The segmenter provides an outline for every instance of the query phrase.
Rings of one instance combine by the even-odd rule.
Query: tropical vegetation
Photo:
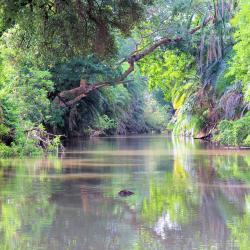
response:
[[[115,134],[159,132],[166,129],[176,134],[214,140],[225,145],[242,146],[250,146],[249,114],[250,92],[250,32],[248,28],[250,23],[250,4],[248,0],[131,0],[116,1],[72,0],[7,0],[0,0],[0,156],[21,155],[56,152],[60,149],[62,140],[71,136],[102,136]]]

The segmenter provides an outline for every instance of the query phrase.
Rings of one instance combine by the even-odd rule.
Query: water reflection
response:
[[[0,161],[0,249],[114,249],[249,249],[250,243],[250,151],[231,151],[221,150],[198,142],[160,137],[123,137],[121,138],[103,138],[86,141],[78,141],[68,146],[68,150],[60,158],[40,159],[4,160]],[[131,190],[136,194],[126,198],[119,197],[117,193],[124,188]]]
[[[36,167],[32,168],[27,168],[21,164],[16,164],[14,168],[8,161],[5,162],[1,162],[0,179],[0,212],[1,216],[0,227],[0,249],[31,249],[31,247],[34,249],[42,247],[43,243],[40,241],[42,233],[46,231],[53,221],[55,212],[55,206],[50,203],[51,191],[51,183],[43,178],[42,172],[38,181],[31,178],[20,178],[19,175],[29,175],[36,172]]]

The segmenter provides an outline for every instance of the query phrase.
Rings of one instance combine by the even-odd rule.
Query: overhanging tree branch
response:
[[[88,84],[85,80],[81,80],[79,87],[73,89],[60,92],[54,101],[58,103],[61,106],[65,106],[70,107],[74,105],[82,99],[86,97],[91,92],[100,88],[107,86],[111,86],[115,84],[127,83],[133,81],[131,80],[124,81],[134,70],[135,63],[153,52],[158,48],[163,45],[167,45],[176,43],[184,40],[184,36],[179,36],[173,39],[166,37],[160,39],[147,48],[142,51],[137,51],[133,53],[125,60],[129,65],[128,69],[123,72],[119,77],[105,81],[93,84]],[[214,16],[209,16],[202,24],[192,29],[187,34],[192,35],[214,20]]]

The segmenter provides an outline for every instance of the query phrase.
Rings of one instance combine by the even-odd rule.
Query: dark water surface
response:
[[[7,250],[43,250],[74,250],[78,249],[89,250],[109,250],[116,249],[121,250],[202,249],[250,249],[250,151],[217,149],[203,143],[159,136],[142,137],[99,138],[71,143],[64,154],[58,158],[22,159],[0,160],[0,250]],[[118,196],[118,192],[123,189],[130,189],[135,195],[124,198]]]

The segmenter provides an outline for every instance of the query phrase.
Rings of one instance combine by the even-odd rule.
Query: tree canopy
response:
[[[37,56],[42,56],[46,58],[48,63],[55,57],[62,60],[75,56],[83,56],[87,54],[94,53],[102,56],[107,55],[114,54],[116,50],[114,32],[121,32],[122,36],[130,34],[135,24],[139,22],[143,16],[145,7],[150,1],[144,0],[140,1],[128,0],[117,1],[111,0],[107,1],[83,0],[65,0],[23,0],[17,1],[13,0],[9,1],[1,0],[1,29],[1,33],[15,26],[18,34],[19,46],[29,49],[33,47],[40,52]]]
[[[43,145],[40,140],[46,135],[46,143],[50,133],[67,135],[126,133],[126,131],[139,133],[155,129],[158,131],[161,126],[178,133],[201,138],[218,134],[217,141],[248,145],[248,133],[239,134],[241,139],[230,142],[222,138],[233,129],[237,134],[240,130],[237,124],[246,124],[249,109],[249,76],[248,33],[249,3],[245,0],[131,0],[113,1],[113,0],[38,0],[0,1],[0,120],[2,121],[0,136],[3,146],[24,145],[27,136],[30,138],[30,144]],[[240,120],[235,126],[228,123],[219,124],[221,120]],[[152,113],[155,111],[159,117],[154,119]],[[57,138],[49,147],[56,146]],[[22,120],[21,126],[18,124],[18,119]],[[20,151],[24,146],[17,148],[16,151]],[[228,124],[228,131],[223,124]],[[32,147],[27,149],[30,152]]]

